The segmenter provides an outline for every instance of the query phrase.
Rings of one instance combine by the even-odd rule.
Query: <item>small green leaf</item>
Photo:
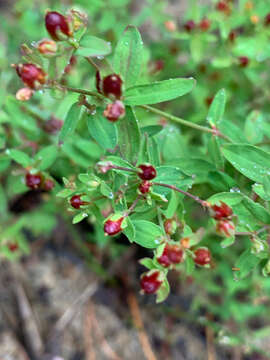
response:
[[[190,92],[193,88],[195,84],[195,80],[192,78],[176,78],[152,83],[135,86],[128,89],[125,94],[125,104],[133,106],[136,105],[154,104],[166,101],[171,100],[184,95]]]
[[[37,164],[38,169],[43,171],[47,169],[52,166],[56,159],[58,154],[58,150],[57,146],[53,145],[51,145],[45,147],[36,154],[34,160],[38,162],[38,166]]]
[[[252,215],[254,217],[260,222],[263,224],[270,224],[270,213],[261,205],[248,198],[247,196],[243,196],[243,203]]]
[[[208,151],[209,155],[211,158],[217,169],[222,170],[224,167],[224,160],[220,150],[220,140],[215,136],[211,136],[208,143]]]
[[[90,114],[88,115],[87,120],[88,129],[90,133],[90,134],[97,142],[97,143],[105,149],[112,149],[117,145],[118,139],[118,133],[117,128],[115,124],[109,121],[103,116],[102,111],[101,109],[98,109],[96,113],[94,115]]]
[[[225,238],[221,243],[221,247],[224,248],[228,247],[234,244],[235,240],[235,237],[233,236],[231,237]]]
[[[176,211],[179,204],[180,199],[179,197],[179,193],[172,191],[170,197],[169,203],[167,209],[163,211],[164,216],[168,219],[173,217]]]
[[[192,257],[191,256],[187,256],[185,260],[186,269],[186,273],[188,276],[192,275],[193,271],[194,273],[195,267],[195,263]]]
[[[125,158],[132,163],[136,163],[140,147],[140,141],[141,137],[137,119],[133,110],[131,107],[126,107],[126,116],[122,119],[118,121],[117,125],[119,137],[119,141],[118,144],[120,148],[121,152]]]
[[[165,301],[168,296],[170,292],[170,286],[168,281],[167,278],[165,278],[162,283],[159,289],[158,290],[156,299],[156,303],[160,303],[164,301]]]
[[[120,74],[125,84],[126,88],[135,85],[138,80],[140,75],[143,57],[143,43],[139,32],[136,27],[129,25],[125,30],[123,34],[118,42],[114,53],[113,66],[115,72]]]
[[[33,161],[32,160],[27,154],[19,150],[13,149],[7,149],[6,152],[7,155],[13,160],[24,167],[27,167],[32,164]]]
[[[84,219],[88,216],[88,214],[84,212],[82,212],[78,214],[73,218],[72,223],[75,224],[82,221]]]
[[[126,217],[126,225],[127,225],[124,230],[123,232],[129,240],[131,242],[133,242],[135,238],[135,228],[130,218],[128,217]]]
[[[261,113],[257,110],[253,110],[246,119],[244,131],[246,137],[248,141],[252,144],[260,143],[263,139],[264,135],[262,129],[263,118]]]
[[[80,116],[81,108],[76,101],[70,108],[66,116],[63,126],[59,135],[59,143],[63,143],[66,139],[67,137],[71,136],[74,132],[76,128],[78,120]]]
[[[265,180],[265,176],[270,176],[270,154],[267,152],[257,147],[251,145],[239,144],[224,144],[222,151],[226,159],[241,173],[250,179],[261,183]]]
[[[140,264],[144,266],[148,269],[151,270],[156,268],[156,265],[154,261],[152,260],[154,259],[148,258],[142,258],[144,259],[140,259],[139,262]]]
[[[134,242],[135,242],[143,247],[148,248],[156,248],[161,242],[163,234],[163,232],[160,227],[153,223],[148,221],[142,220],[134,220],[133,223],[135,230],[135,235]]]
[[[235,271],[235,278],[239,280],[244,278],[260,263],[261,259],[251,254],[250,249],[246,249],[241,255],[238,259],[235,264],[235,267],[240,269],[241,270]]]
[[[78,55],[86,57],[90,57],[103,56],[107,55],[111,53],[111,44],[102,39],[95,37],[96,36],[85,35],[80,42],[80,46],[76,51],[76,55]]]
[[[209,125],[214,126],[218,127],[218,126],[221,122],[224,114],[225,108],[226,98],[226,94],[225,89],[222,89],[217,92],[210,106],[209,111],[207,117],[207,121],[211,124]]]

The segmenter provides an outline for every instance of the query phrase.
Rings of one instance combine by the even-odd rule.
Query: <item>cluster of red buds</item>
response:
[[[27,187],[33,190],[38,190],[38,189],[46,191],[50,191],[54,188],[54,184],[55,185],[53,180],[49,178],[45,178],[40,172],[35,174],[29,173],[28,171],[25,176],[25,183]]]
[[[217,221],[216,225],[216,229],[217,233],[223,236],[228,237],[234,236],[235,232],[235,226],[233,222],[231,221],[233,213],[232,208],[223,202],[219,202],[221,203],[219,205],[215,204],[210,206],[210,215]]]
[[[193,31],[198,28],[199,29],[204,32],[208,31],[211,25],[211,21],[207,18],[203,18],[197,25],[193,20],[189,20],[184,24],[184,28],[187,32],[191,33]]]

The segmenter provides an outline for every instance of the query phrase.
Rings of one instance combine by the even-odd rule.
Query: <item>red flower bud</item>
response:
[[[177,226],[177,224],[175,220],[173,219],[166,219],[164,223],[164,227],[166,234],[171,235],[173,235],[175,233]]]
[[[115,220],[109,219],[105,221],[104,226],[104,231],[106,235],[111,235],[109,236],[115,235],[119,233],[123,230],[121,226],[124,219],[124,217],[120,217],[119,219]]]
[[[112,122],[116,122],[119,119],[124,117],[125,115],[125,108],[124,104],[120,101],[118,100],[111,104],[108,104],[106,108],[103,113],[103,114],[108,120]]]
[[[209,250],[205,248],[198,248],[194,253],[195,255],[194,262],[199,265],[203,266],[209,264],[211,261],[211,254]]]
[[[141,170],[139,170],[138,175],[142,180],[151,180],[156,177],[156,170],[152,165],[148,164],[142,164],[137,167]]]
[[[206,107],[210,107],[211,103],[212,104],[214,97],[209,97],[211,96],[205,98],[205,104],[208,106]]]
[[[32,89],[36,89],[40,87],[40,85],[44,84],[45,83],[47,74],[39,67],[33,64],[29,63],[24,63],[26,64],[20,64],[16,66],[16,70],[18,75],[24,83],[24,84]]]
[[[13,252],[17,251],[19,247],[18,244],[14,243],[10,243],[9,245],[8,243],[8,247],[11,252]]]
[[[25,176],[25,182],[26,186],[30,188],[31,189],[37,189],[41,187],[42,181],[42,175],[40,173],[36,174],[27,173]]]
[[[160,275],[159,271],[149,271],[141,276],[140,283],[141,288],[143,293],[149,294],[153,294],[157,292],[160,287],[163,281],[159,280],[159,275]]]
[[[60,131],[63,125],[63,121],[60,119],[55,118],[57,117],[51,116],[51,118],[45,122],[44,127],[44,131],[45,131],[50,134],[55,134],[59,131]]]
[[[40,53],[41,54],[49,57],[55,55],[57,51],[57,44],[54,40],[48,39],[42,39],[44,40],[40,40],[37,45],[37,48]]]
[[[184,253],[180,246],[175,244],[176,245],[170,245],[169,252],[169,258],[171,263],[174,264],[178,264],[182,262]]]
[[[149,192],[151,187],[151,183],[150,182],[145,180],[146,181],[144,181],[139,185],[139,189],[140,193],[145,194]]]
[[[45,17],[45,25],[48,32],[52,38],[56,41],[60,41],[72,36],[72,32],[69,28],[69,24],[67,18],[61,14],[53,11],[54,12],[47,12],[46,16]]]
[[[45,179],[42,185],[43,190],[47,191],[51,191],[54,187],[54,185],[55,185],[53,180],[51,179]]]
[[[265,26],[269,26],[270,24],[270,13],[268,13],[265,17],[264,22]]]
[[[211,24],[210,20],[206,18],[204,18],[204,20],[203,18],[199,24],[199,28],[203,31],[207,31],[210,28]]]
[[[233,213],[232,209],[225,203],[221,201],[220,204],[221,205],[212,205],[210,208],[209,207],[211,216],[216,220],[219,220],[229,218]]]
[[[224,1],[219,1],[216,5],[216,10],[222,12],[226,13],[228,16],[230,13],[230,8],[228,4]]]
[[[70,203],[72,207],[76,209],[80,209],[81,206],[86,205],[89,203],[84,201],[81,198],[82,195],[75,195],[70,199]]]
[[[194,30],[196,26],[195,22],[192,20],[188,20],[190,21],[187,21],[184,25],[185,30],[188,32],[190,32]]]
[[[244,67],[243,68],[248,66],[249,62],[249,58],[245,56],[240,56],[242,57],[238,57],[239,65],[240,67]]]
[[[237,35],[236,32],[237,31],[232,30],[229,34],[229,36],[228,37],[230,42],[233,43],[234,43],[235,40]]]
[[[167,245],[165,246],[163,252],[161,256],[157,258],[157,260],[159,263],[160,264],[164,267],[169,267],[171,263],[169,256],[169,246],[170,248],[169,244],[165,244]]]
[[[235,232],[235,228],[234,224],[230,221],[226,220],[219,220],[216,225],[216,229],[217,233],[223,236],[228,237],[234,236]]]
[[[112,74],[105,77],[102,82],[102,88],[104,95],[108,97],[112,97],[118,99],[121,97],[122,93],[122,81],[119,75],[115,74]]]

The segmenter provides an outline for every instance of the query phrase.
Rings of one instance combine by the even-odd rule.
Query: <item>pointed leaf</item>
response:
[[[59,135],[59,143],[63,143],[67,137],[72,135],[76,128],[77,123],[80,115],[81,108],[76,101],[70,108],[66,116],[63,126]]]

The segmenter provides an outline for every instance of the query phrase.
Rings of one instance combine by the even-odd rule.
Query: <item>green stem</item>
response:
[[[193,128],[197,130],[210,133],[216,136],[222,137],[228,141],[230,141],[230,139],[225,135],[221,133],[218,129],[214,129],[196,124],[183,119],[179,117],[174,116],[148,105],[142,105],[138,106],[146,110],[159,115],[185,126]]]
[[[103,95],[98,93],[94,91],[85,90],[83,89],[73,88],[65,86],[62,86],[60,87],[68,91],[77,93],[85,95],[92,96],[96,97],[100,99],[104,99],[104,96]]]

